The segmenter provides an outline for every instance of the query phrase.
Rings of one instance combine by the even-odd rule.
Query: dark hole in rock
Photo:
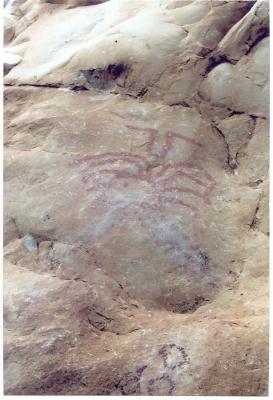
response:
[[[111,76],[112,76],[114,80],[118,78],[120,75],[126,71],[126,67],[122,64],[110,64],[107,68],[107,70]]]
[[[112,89],[115,85],[115,80],[125,73],[127,69],[125,65],[121,64],[109,64],[106,69],[93,69],[85,70],[81,71],[81,72],[89,85],[97,89],[103,90]]]
[[[200,306],[209,301],[209,300],[201,296],[196,296],[193,300],[189,301],[183,301],[179,303],[173,304],[175,303],[169,303],[166,308],[170,311],[181,314],[187,313],[191,313],[197,310]]]
[[[147,93],[148,89],[148,88],[145,87],[143,88],[138,92],[137,97],[142,97]]]

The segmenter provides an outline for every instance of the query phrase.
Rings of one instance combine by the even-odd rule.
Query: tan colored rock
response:
[[[232,168],[236,168],[238,165],[238,161],[237,159],[240,151],[245,147],[246,147],[254,132],[255,124],[255,119],[252,118],[244,114],[238,114],[240,115],[235,115],[222,120],[217,126],[220,132],[224,137],[228,147],[229,157],[229,164]]]
[[[5,249],[4,317],[5,321],[5,393],[11,395],[252,395],[267,395],[268,384],[268,80],[267,5],[260,2],[155,0],[127,1],[28,1],[12,3],[13,35],[8,38],[7,52],[22,59],[5,76]]]
[[[258,0],[246,15],[232,27],[219,44],[217,49],[218,53],[231,61],[237,61],[245,54],[250,51],[251,47],[264,36],[268,35],[269,29],[269,1]]]
[[[214,105],[222,108],[226,107],[234,111],[247,113],[251,115],[262,117],[267,117],[269,112],[267,100],[269,95],[269,85],[267,77],[269,73],[268,64],[265,60],[268,60],[269,40],[267,37],[258,43],[248,55],[242,57],[235,66],[225,62],[216,66],[208,75],[206,79],[202,83],[200,92],[202,97],[208,100]]]
[[[22,58],[18,55],[10,53],[5,53],[4,56],[4,73],[6,74],[15,66],[20,63]]]

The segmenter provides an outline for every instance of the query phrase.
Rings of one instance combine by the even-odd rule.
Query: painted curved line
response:
[[[211,204],[208,198],[202,194],[194,190],[182,187],[176,188],[178,187],[171,187],[173,188],[168,188],[164,189],[164,192],[175,192],[191,194],[192,195],[202,199],[205,203],[209,205]]]
[[[185,136],[185,135],[170,131],[168,131],[167,134],[167,140],[172,140],[174,138],[185,141],[189,143],[199,147],[203,147],[203,146],[200,142],[195,140],[195,139]]]
[[[182,200],[177,200],[179,199],[164,196],[163,195],[162,200],[171,204],[176,204],[182,206],[183,206],[190,209],[195,212],[199,211],[199,209],[191,204],[189,203],[187,203]]]
[[[176,171],[176,172],[169,176],[165,178],[160,179],[158,182],[159,185],[164,184],[169,182],[170,181],[174,182],[175,178],[184,177],[199,185],[200,186],[207,188],[207,184],[206,184],[199,179],[194,176],[194,175],[181,171]]]
[[[105,152],[107,153],[103,153],[95,155],[87,155],[78,159],[73,160],[75,164],[78,164],[91,161],[91,164],[93,160],[95,164],[96,161],[99,163],[104,162],[108,162],[108,160],[100,160],[101,158],[108,157],[114,157],[109,159],[109,163],[117,158],[121,160],[128,159],[133,161],[137,160],[146,161],[145,157],[140,155],[135,154],[130,152]]]
[[[143,128],[130,125],[125,125],[127,128],[139,131],[146,132],[150,135],[150,138],[146,144],[147,144],[147,151],[151,151],[155,141],[158,130],[153,128]]]

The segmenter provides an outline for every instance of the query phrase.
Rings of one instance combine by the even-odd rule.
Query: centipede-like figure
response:
[[[157,203],[161,208],[168,204],[176,204],[190,209],[195,212],[199,210],[195,203],[210,204],[209,195],[215,184],[214,179],[202,168],[190,162],[171,162],[167,161],[169,155],[177,141],[182,141],[187,143],[196,148],[201,148],[202,144],[194,139],[178,133],[169,131],[164,134],[163,141],[157,142],[158,134],[158,130],[151,128],[144,128],[135,126],[127,125],[128,129],[144,132],[148,135],[148,141],[145,143],[147,155],[142,155],[131,152],[108,152],[96,155],[87,155],[81,158],[73,160],[73,165],[81,165],[82,181],[88,185],[88,192],[107,191],[117,183],[123,181],[128,183],[132,180],[145,183],[150,190],[152,201]],[[185,200],[186,197],[191,200]]]

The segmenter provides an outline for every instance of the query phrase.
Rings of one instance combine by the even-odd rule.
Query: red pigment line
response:
[[[169,152],[173,146],[174,139],[178,139],[183,140],[192,144],[202,147],[202,145],[198,142],[193,139],[180,134],[174,132],[168,131],[166,135],[165,136],[165,145],[164,145],[161,153],[159,156],[160,159],[164,160]]]
[[[177,163],[171,163],[161,166],[162,167],[160,171],[156,174],[157,177],[161,177],[168,169],[172,169],[176,170],[180,167],[188,168],[190,169],[195,168],[195,165],[191,164],[193,163],[185,162],[179,162]]]
[[[104,169],[106,170],[102,170],[99,172],[111,173],[115,173],[115,177],[118,178],[132,178],[138,180],[142,180],[148,182],[150,182],[150,177],[151,176],[147,175],[146,171],[142,169],[136,173],[119,170],[109,169]],[[115,172],[116,170],[116,174]]]
[[[191,138],[181,134],[175,132],[169,131],[167,133],[167,137],[170,139],[176,138],[182,140],[183,140],[190,143],[200,147],[203,147],[203,145],[199,142],[194,139]]]
[[[88,172],[91,168],[92,171],[96,171],[98,174],[105,170],[101,169],[98,168],[102,168],[108,165],[109,166],[113,165],[114,166],[124,169],[128,168],[132,166],[136,167],[139,171],[139,169],[142,170],[145,166],[136,160],[136,161],[123,160],[123,163],[120,165],[114,165],[117,164],[117,163],[122,160],[110,160],[108,159],[106,163],[104,162],[97,163],[96,165],[90,165],[90,164],[84,168],[81,172],[84,173]]]
[[[154,133],[158,132],[158,130],[154,128],[149,128],[139,127],[131,125],[124,125],[128,128],[140,131],[142,131],[150,133]]]
[[[140,207],[144,210],[160,211],[160,208],[158,204],[156,203],[141,202],[140,205]],[[141,217],[141,225],[145,227],[146,226],[147,226]]]
[[[89,155],[82,157],[83,158],[72,160],[77,164],[88,161],[93,161],[103,157],[120,157],[120,160],[124,160],[127,158],[132,160],[138,160],[145,161],[145,159],[143,156],[134,154],[129,152],[106,152],[108,153],[104,153],[96,155]],[[99,163],[103,162],[107,163],[107,160],[99,160]],[[111,162],[115,159],[113,158],[108,160]]]
[[[142,177],[141,173],[139,171],[136,175],[135,173],[122,170],[118,169],[102,169],[104,170],[99,170],[99,172],[96,172],[100,175],[107,174],[113,174],[115,178],[129,178],[142,179]],[[94,173],[89,173],[91,174],[86,175],[83,177],[83,181],[85,182],[90,178],[94,176]],[[143,176],[143,178],[145,181],[146,179]]]
[[[207,198],[203,195],[200,193],[190,189],[186,188],[178,188],[175,187],[171,188],[166,188],[165,187],[164,192],[178,192],[191,194],[202,199],[207,205],[211,204],[208,198]]]
[[[207,184],[206,184],[191,174],[181,171],[177,171],[172,175],[162,179],[157,183],[162,184],[164,184],[163,185],[169,181],[174,179],[180,176],[182,176],[189,179],[199,185],[206,188],[207,186]]]
[[[131,178],[140,181],[150,182],[150,177],[140,172],[139,172],[136,174],[134,174],[130,172],[117,170],[114,172],[115,170],[108,169],[110,170],[104,170],[100,172],[104,172],[107,173],[112,174],[110,173],[114,174],[113,180],[115,181],[117,179],[122,179],[126,178],[131,179]]]
[[[89,172],[89,173],[83,176],[82,178],[82,182],[86,183],[87,181],[88,183],[89,179],[94,177],[95,173],[96,172]],[[86,172],[90,169],[88,168],[86,168],[83,172],[85,173]]]
[[[86,190],[87,192],[98,191],[99,190],[99,186],[94,186],[92,187],[91,187]]]
[[[82,182],[84,182],[84,183],[88,182],[88,180],[94,175],[91,174],[87,174],[89,175],[84,175],[82,178]]]
[[[164,201],[172,204],[176,204],[181,205],[185,207],[189,208],[193,211],[198,211],[200,210],[191,204],[185,202],[181,200],[175,199],[176,198],[163,197],[162,200],[164,200]]]
[[[126,165],[124,165],[125,163],[129,165],[130,166],[134,166],[141,169],[145,166],[138,160],[124,160],[118,159],[120,160],[114,159],[108,159],[106,160],[105,160],[90,164],[90,163],[84,168],[82,172],[86,172],[87,171],[91,168],[95,168],[104,167],[108,165],[114,165],[120,163],[118,162],[122,162],[122,166],[121,164],[120,167],[126,168]],[[99,172],[100,170],[98,169],[97,171]]]
[[[177,169],[180,167],[183,167],[193,169],[197,169],[199,171],[203,171],[205,170],[201,167],[197,165],[190,162],[176,162],[172,164],[171,163],[167,164],[171,166],[169,167],[173,167]]]
[[[166,143],[163,147],[161,152],[158,156],[159,160],[164,161],[169,151],[170,151],[171,145],[170,140],[169,142],[168,137],[166,141],[165,143]]]
[[[154,184],[153,183],[153,177],[151,171],[147,171],[143,170],[142,172],[141,170],[137,176],[135,176],[136,179],[144,181],[148,183]]]
[[[100,170],[100,174],[104,173],[107,174],[113,174],[118,178],[137,178],[139,174],[139,172],[137,175],[127,171],[114,169],[103,169],[105,170]]]
[[[213,186],[216,185],[217,182],[216,181],[207,171],[204,171],[204,173],[208,180],[210,180]]]
[[[198,171],[202,171],[202,172],[207,179],[215,184],[216,184],[216,182],[215,180],[204,168],[194,164],[187,162],[178,162],[173,164],[173,166],[176,168],[181,166],[190,168],[194,168],[198,170]],[[171,163],[170,165],[172,165]]]
[[[136,130],[144,132],[147,132],[150,136],[149,140],[147,143],[147,151],[151,151],[154,144],[155,140],[158,130],[153,128],[143,128],[130,125],[125,125],[127,128]]]
[[[217,183],[213,177],[203,168],[197,165],[193,164],[189,162],[177,162],[173,164],[168,164],[169,168],[173,168],[178,169],[178,167],[182,167],[196,169],[199,171],[201,171],[204,176],[210,181],[209,185],[211,184],[215,185]]]
[[[91,187],[86,190],[87,192],[103,190],[104,192],[107,189],[111,188],[114,183],[114,179],[110,179],[109,181],[108,179],[108,182],[98,184]]]
[[[93,187],[91,187],[86,190],[88,192],[97,191],[97,188]]]
[[[168,165],[163,165],[165,166],[161,166],[161,170],[156,173],[155,176],[159,178],[160,177],[171,167]]]
[[[118,179],[131,178],[139,180],[143,180],[148,181],[147,177],[139,172],[136,174],[127,171],[115,169],[103,169],[105,170],[100,170],[99,173],[100,175],[107,174],[112,174],[114,175],[113,180]],[[90,174],[84,176],[82,179],[83,182],[87,182],[88,180],[94,176],[94,173],[90,173]]]
[[[177,163],[176,163],[172,165],[176,168],[180,166],[197,169],[199,171],[203,174],[204,178],[205,176],[209,182],[207,186],[210,187],[212,187],[216,185],[217,183],[216,181],[204,168],[197,165],[192,164],[192,163],[185,162],[179,163],[181,162]]]

